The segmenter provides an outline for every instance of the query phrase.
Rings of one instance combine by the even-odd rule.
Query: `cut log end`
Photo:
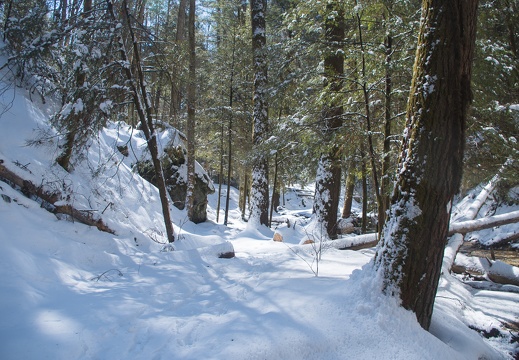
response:
[[[279,233],[276,232],[273,237],[273,241],[278,242],[283,242],[283,236]]]

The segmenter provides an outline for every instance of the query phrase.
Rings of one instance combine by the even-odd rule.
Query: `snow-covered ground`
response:
[[[284,243],[272,242],[273,231],[267,228],[253,229],[243,222],[237,206],[237,192],[232,188],[229,225],[215,224],[217,193],[210,196],[208,222],[196,225],[186,221],[186,213],[172,208],[177,238],[174,251],[165,251],[158,191],[131,171],[131,162],[115,151],[115,146],[130,139],[130,129],[113,123],[91,146],[87,160],[69,174],[53,164],[57,146],[51,143],[38,147],[25,147],[26,140],[34,139],[36,127],[47,129],[45,107],[30,101],[23,89],[16,89],[13,105],[0,118],[0,158],[6,167],[25,178],[66,195],[63,201],[96,213],[114,231],[115,236],[78,223],[59,219],[0,180],[0,359],[324,359],[489,359],[512,358],[515,345],[506,334],[488,340],[470,327],[489,332],[505,321],[516,321],[519,316],[519,293],[472,289],[447,273],[442,276],[430,333],[418,326],[413,314],[400,308],[394,299],[382,296],[369,268],[375,250],[341,251],[331,248],[323,250],[317,278],[314,247],[301,245],[300,227],[312,207],[308,199],[288,193],[283,219],[289,218],[295,229],[284,229]],[[236,258],[218,259],[210,247],[228,241],[234,246]],[[5,92],[4,103],[13,95]]]

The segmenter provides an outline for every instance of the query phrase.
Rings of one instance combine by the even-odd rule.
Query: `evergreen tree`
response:
[[[464,188],[470,188],[491,178],[499,172],[501,178],[498,191],[500,200],[509,201],[508,190],[518,184],[519,163],[515,160],[519,157],[519,105],[519,28],[519,2],[515,0],[500,0],[498,1],[483,1],[480,5],[478,34],[474,65],[474,109],[468,123],[467,146],[465,165]]]

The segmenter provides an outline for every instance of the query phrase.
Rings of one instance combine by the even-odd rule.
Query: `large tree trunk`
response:
[[[340,149],[335,143],[335,135],[342,126],[343,109],[337,97],[343,86],[344,58],[342,50],[345,32],[344,12],[340,3],[332,3],[327,5],[327,12],[325,26],[325,37],[328,47],[324,60],[325,75],[330,99],[321,112],[321,130],[326,144],[331,143],[330,148],[320,156],[316,178],[314,204],[313,211],[321,228],[326,230],[326,235],[333,240],[337,237],[337,215],[340,190],[341,172]]]
[[[375,267],[381,274],[384,282],[383,289],[386,294],[400,297],[403,307],[414,312],[422,328],[429,329],[448,231],[451,202],[460,185],[467,111],[471,98],[470,84],[476,22],[477,0],[423,0],[422,18],[407,114],[407,129],[405,133],[399,165],[399,174],[391,202],[391,206],[375,261]]]
[[[250,202],[249,195],[250,195],[249,190],[250,187],[249,182],[249,170],[247,167],[243,167],[242,171],[241,172],[239,190],[240,190],[239,201],[239,207],[242,215],[242,219],[245,219],[248,201]]]
[[[328,154],[324,154],[320,157],[317,170],[313,210],[321,229],[326,230],[326,234],[322,234],[332,239],[337,238],[337,215],[340,192],[340,183],[341,175],[340,158],[338,154],[338,150],[334,147],[335,152],[331,152]]]
[[[254,82],[254,91],[253,100],[254,104],[253,115],[254,128],[253,135],[253,149],[251,203],[251,212],[249,221],[253,226],[259,224],[268,226],[268,212],[269,208],[268,187],[268,159],[265,151],[262,147],[268,134],[268,118],[267,85],[266,28],[265,20],[267,5],[267,0],[251,0],[252,49],[253,50]]]
[[[171,71],[170,96],[170,104],[169,115],[172,121],[174,119],[175,126],[179,128],[180,126],[179,118],[182,99],[182,92],[180,80],[181,76],[181,72],[178,64],[173,64]],[[180,0],[179,4],[177,22],[177,27],[175,37],[175,43],[177,47],[177,52],[182,53],[181,47],[182,48],[185,42],[186,32],[185,28],[186,26],[186,11],[188,0]]]
[[[176,36],[176,42],[179,43],[183,42],[185,40],[186,34],[185,26],[186,24],[186,10],[187,8],[188,0],[180,0],[179,3],[177,22]]]

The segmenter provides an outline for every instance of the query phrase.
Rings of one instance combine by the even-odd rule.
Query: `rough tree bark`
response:
[[[267,0],[250,0],[251,12],[252,38],[253,64],[254,69],[253,120],[254,125],[253,136],[253,146],[251,204],[251,212],[249,220],[253,226],[257,224],[268,226],[268,211],[269,207],[268,188],[268,159],[262,147],[268,134],[267,72],[266,41],[266,26],[265,22],[267,5]]]
[[[361,161],[361,172],[362,194],[362,205],[361,228],[361,233],[364,234],[367,232],[367,224],[368,202],[368,194],[367,173],[367,169],[365,157],[366,157],[363,143],[362,142],[360,147]]]
[[[341,3],[334,2],[327,5],[327,12],[325,24],[325,40],[329,48],[324,59],[324,66],[327,89],[330,101],[325,106],[321,113],[321,131],[324,137],[323,142],[333,144],[325,153],[321,154],[317,168],[314,203],[313,209],[317,221],[326,232],[328,237],[334,240],[337,236],[337,214],[340,191],[341,172],[340,149],[335,143],[334,137],[342,126],[343,107],[338,96],[343,86],[342,78],[344,71],[344,57],[342,49],[345,33],[344,13]]]
[[[272,225],[272,219],[274,210],[279,206],[279,199],[280,197],[279,190],[277,182],[278,174],[278,167],[279,163],[278,158],[278,151],[276,151],[274,161],[274,178],[272,186],[272,196],[270,205],[270,209],[269,226],[270,228]]]
[[[382,275],[384,293],[401,298],[403,307],[414,312],[420,325],[425,329],[429,328],[441,269],[443,253],[447,237],[452,200],[460,185],[467,112],[471,97],[470,83],[476,23],[477,0],[424,0],[422,4],[422,17],[407,113],[407,125],[401,150],[398,176],[382,238],[377,251],[375,267]]]

